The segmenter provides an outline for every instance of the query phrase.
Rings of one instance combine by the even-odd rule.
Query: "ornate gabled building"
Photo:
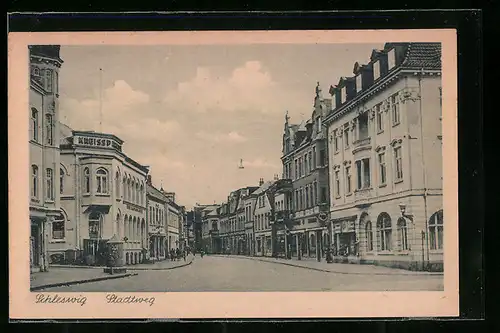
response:
[[[386,43],[383,50],[374,50],[367,65],[354,64],[353,77],[339,79],[337,86],[329,88],[332,99],[332,109],[324,121],[328,129],[329,143],[330,191],[330,213],[333,245],[338,257],[351,262],[371,263],[413,269],[442,269],[443,231],[441,121],[441,43]]]
[[[59,71],[63,62],[59,55],[61,46],[55,45],[31,45],[29,49],[30,82],[29,101],[29,114],[30,124],[29,129],[30,187],[30,222],[31,226],[30,247],[30,270],[35,271],[47,271],[49,264],[49,245],[52,239],[62,237],[65,231],[64,224],[58,222],[65,218],[60,209],[60,165],[59,142]]]
[[[283,166],[283,178],[292,180],[293,192],[289,199],[288,206],[293,212],[291,218],[293,222],[290,226],[291,240],[290,248],[292,256],[300,258],[304,256],[315,257],[320,260],[322,256],[322,249],[329,243],[327,216],[329,204],[328,153],[326,129],[323,125],[323,121],[331,107],[331,100],[323,97],[321,88],[318,82],[311,118],[307,121],[302,121],[301,125],[291,124],[287,113],[285,120],[283,139],[283,154],[281,158]]]

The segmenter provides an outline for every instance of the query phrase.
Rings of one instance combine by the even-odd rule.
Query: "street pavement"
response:
[[[206,256],[202,259],[198,254],[191,265],[170,270],[151,270],[137,271],[138,275],[120,279],[102,281],[70,286],[51,288],[46,291],[71,292],[194,292],[225,291],[229,292],[258,291],[268,292],[273,291],[443,291],[443,275],[417,274],[412,275],[396,274],[370,274],[381,271],[375,266],[369,266],[362,268],[366,274],[333,273],[286,265],[280,263],[221,256]],[[356,271],[358,265],[346,264]]]

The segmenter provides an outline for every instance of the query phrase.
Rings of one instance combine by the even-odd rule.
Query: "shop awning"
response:
[[[98,212],[102,214],[108,214],[110,209],[110,205],[89,205],[85,210],[83,213],[94,212]]]

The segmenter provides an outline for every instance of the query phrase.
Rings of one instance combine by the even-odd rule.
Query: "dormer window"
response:
[[[377,61],[373,63],[373,68],[374,80],[377,80],[380,76],[380,63],[381,62]]]
[[[332,97],[332,110],[336,109],[336,94],[333,94]]]
[[[346,88],[345,86],[341,88],[341,104],[345,103],[346,101]]]
[[[40,75],[40,69],[37,67],[33,67],[32,71],[32,75],[36,77],[39,77]]]
[[[391,70],[396,64],[395,53],[395,49],[391,49],[388,53],[388,69]]]
[[[360,92],[362,89],[362,79],[361,74],[358,74],[356,77],[356,92]]]

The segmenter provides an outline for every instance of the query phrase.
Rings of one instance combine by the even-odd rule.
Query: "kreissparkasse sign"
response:
[[[75,136],[74,137],[73,142],[75,145],[91,147],[105,148],[121,150],[121,145],[117,142],[111,138],[99,137],[79,135]]]

